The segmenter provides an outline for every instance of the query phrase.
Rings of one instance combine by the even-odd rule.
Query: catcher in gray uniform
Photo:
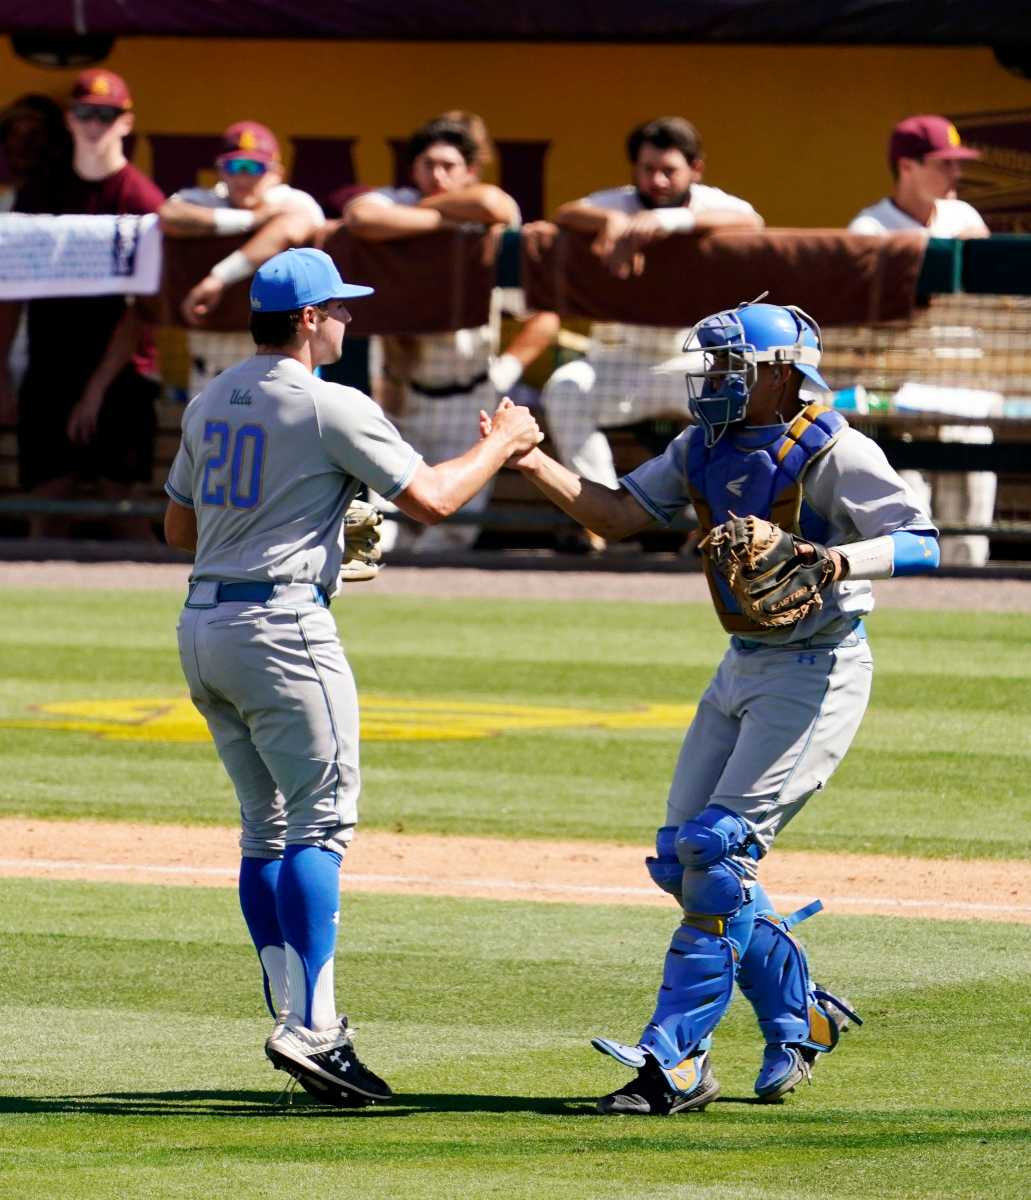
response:
[[[827,388],[817,368],[823,346],[818,325],[798,308],[753,302],[709,316],[690,331],[684,353],[666,368],[687,377],[688,405],[697,423],[673,440],[664,453],[623,477],[615,488],[580,478],[535,447],[515,463],[556,505],[608,540],[632,535],[654,522],[666,525],[691,502],[707,535],[702,545],[713,602],[731,643],[700,703],[681,750],[648,874],[684,909],[667,955],[655,1010],[635,1045],[598,1037],[592,1044],[638,1075],[598,1102],[602,1114],[662,1115],[703,1108],[720,1093],[709,1059],[710,1041],[732,998],[735,979],[754,1008],[766,1045],[755,1088],[759,1101],[776,1101],[809,1076],[818,1057],[834,1048],[852,1013],[848,1004],[813,983],[804,952],[789,930],[820,907],[818,902],[788,917],[778,916],[755,874],[776,835],[829,780],[859,728],[869,697],[873,666],[861,619],[874,606],[870,579],[934,570],[938,562],[936,529],[876,444],[848,426],[841,414],[801,397],[801,387]]]
[[[375,520],[344,521],[357,487],[364,483],[416,520],[432,525],[466,504],[512,455],[530,450],[543,436],[527,410],[508,405],[494,418],[493,433],[458,457],[429,468],[364,393],[318,379],[315,368],[338,360],[349,315],[343,301],[370,294],[371,288],[344,283],[331,259],[318,249],[298,249],[275,255],[259,269],[250,288],[255,355],[220,374],[188,405],[182,421],[182,440],[167,482],[166,538],[170,544],[194,552],[194,565],[178,631],[180,656],[193,701],[204,717],[239,799],[241,823],[240,905],[263,968],[266,1001],[277,1021],[265,1047],[267,1056],[321,1101],[346,1107],[390,1098],[390,1087],[357,1059],[346,1017],[337,1016],[333,976],[341,861],[355,829],[359,788],[358,707],[353,678],[328,609],[345,558],[375,559]]]

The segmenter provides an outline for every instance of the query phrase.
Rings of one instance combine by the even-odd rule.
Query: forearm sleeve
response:
[[[939,565],[940,555],[937,535],[930,531],[897,531],[889,535],[833,547],[848,563],[848,578],[873,579],[927,573],[936,569]]]

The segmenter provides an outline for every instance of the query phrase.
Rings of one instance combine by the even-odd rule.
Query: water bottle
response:
[[[853,412],[859,415],[882,412],[890,412],[892,408],[892,398],[890,393],[869,391],[861,384],[833,392],[830,397],[833,408],[848,412]]]
[[[865,414],[869,412],[869,397],[864,385],[857,385],[833,392],[830,398],[832,406],[836,409],[852,412],[859,414]]]

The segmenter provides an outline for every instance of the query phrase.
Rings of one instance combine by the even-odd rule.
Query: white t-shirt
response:
[[[686,331],[678,328],[626,324],[606,321],[592,323],[587,358],[594,366],[605,364],[622,372],[632,369],[639,378],[620,384],[628,391],[651,390],[660,385],[666,391],[670,381],[647,374],[650,366],[679,352],[682,347]],[[672,208],[651,210],[671,233],[684,227],[691,229],[698,215],[707,211],[728,210],[759,217],[753,206],[745,200],[708,185],[696,183],[691,186],[687,205]],[[646,210],[633,184],[598,191],[581,199],[579,203],[595,208],[614,210],[631,216]]]
[[[342,518],[355,481],[360,480],[388,500],[407,488],[422,457],[405,441],[374,401],[358,390],[319,379],[294,359],[275,355],[255,355],[219,374],[187,407],[182,418],[182,439],[164,490],[175,502],[194,509],[199,534],[192,579],[319,583],[332,595],[342,559]]]
[[[306,212],[317,225],[325,224],[325,216],[317,201],[308,193],[284,183],[279,183],[268,188],[262,195],[261,202],[279,208],[301,209]],[[188,203],[207,208],[231,208],[228,190],[224,182],[220,181],[212,188],[192,187],[177,191],[172,198]]]
[[[921,230],[933,237],[954,238],[963,235],[969,236],[971,230],[977,230],[983,235],[988,235],[988,229],[980,215],[970,204],[958,199],[940,199],[936,201],[930,224],[925,225],[897,206],[890,197],[886,197],[875,204],[864,209],[853,219],[848,228],[851,233],[880,235],[891,232]]]
[[[697,183],[691,185],[687,205],[670,208],[655,208],[650,210],[673,231],[677,228],[677,215],[686,210],[695,216],[707,211],[722,210],[738,212],[758,217],[758,213],[750,203],[714,187]],[[646,210],[633,184],[594,192],[578,202],[596,208],[613,210],[633,215]]]

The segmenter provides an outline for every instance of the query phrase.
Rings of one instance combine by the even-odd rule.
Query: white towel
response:
[[[0,300],[21,300],[45,297],[123,294],[146,295],[156,293],[160,287],[162,242],[157,215],[43,215],[0,213]]]

